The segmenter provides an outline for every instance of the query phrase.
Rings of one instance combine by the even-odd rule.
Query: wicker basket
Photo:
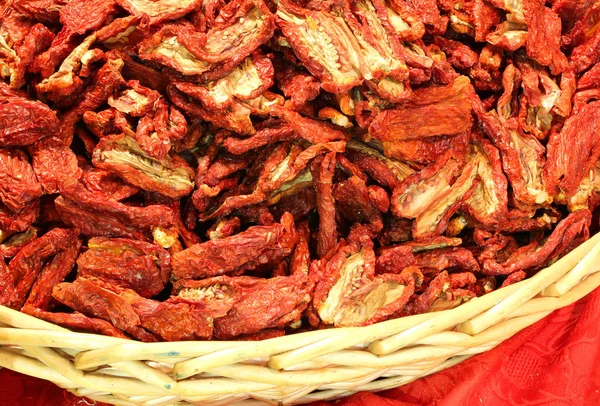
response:
[[[0,366],[53,382],[77,395],[116,405],[179,405],[199,404],[222,405],[237,402],[242,405],[263,404],[297,404],[346,396],[358,391],[375,391],[396,387],[456,364],[474,355],[488,350],[557,309],[577,301],[600,285],[600,233],[531,278],[471,300],[455,309],[391,320],[366,327],[329,329],[276,338],[260,342],[199,342],[143,343],[91,334],[75,333],[13,310],[0,306]]]

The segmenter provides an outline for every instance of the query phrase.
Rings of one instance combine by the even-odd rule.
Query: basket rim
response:
[[[19,325],[24,326],[12,328],[24,328],[34,330],[47,330],[61,332],[66,335],[78,337],[83,340],[95,338],[101,346],[101,341],[106,341],[106,344],[118,345],[130,349],[140,345],[156,351],[170,349],[173,345],[212,346],[220,350],[224,350],[240,344],[250,347],[256,346],[257,343],[270,344],[282,342],[291,337],[298,339],[303,338],[318,340],[339,336],[351,335],[358,332],[373,331],[373,335],[377,334],[378,330],[389,328],[394,329],[415,325],[423,321],[435,318],[449,317],[467,307],[475,307],[481,303],[484,307],[492,303],[499,304],[524,287],[528,285],[530,281],[545,278],[551,270],[565,268],[563,264],[581,252],[591,252],[600,251],[600,232],[599,232],[581,244],[555,263],[541,270],[533,276],[508,286],[500,288],[480,297],[475,297],[453,309],[413,315],[379,322],[368,326],[354,327],[335,327],[319,330],[308,331],[257,341],[220,340],[155,342],[151,343],[139,341],[133,338],[128,339],[106,336],[94,333],[76,332],[10,308],[0,305],[0,322],[6,323],[6,319],[15,321],[21,318]],[[545,287],[546,296],[557,296],[555,284],[551,288]]]

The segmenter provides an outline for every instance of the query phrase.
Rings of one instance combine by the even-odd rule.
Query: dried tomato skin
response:
[[[64,115],[60,126],[58,135],[60,139],[64,140],[65,144],[70,145],[74,132],[75,125],[83,116],[86,111],[94,110],[106,103],[116,89],[125,84],[125,81],[120,73],[123,66],[123,61],[112,54],[107,54],[107,63],[99,69],[83,95],[81,101]]]
[[[587,105],[567,119],[561,131],[551,134],[547,148],[548,154],[545,178],[549,191],[555,195],[562,191],[568,197],[573,196],[577,191],[584,176],[588,175],[600,157],[600,146],[597,141],[600,122],[598,118],[600,111],[600,100]]]
[[[83,171],[79,167],[76,155],[73,151],[60,140],[54,137],[50,137],[38,142],[29,148],[30,153],[32,157],[33,170],[43,189],[47,193],[58,193],[63,189],[65,184],[72,182],[76,182],[82,175]]]
[[[434,43],[439,46],[446,55],[449,56],[448,60],[456,69],[467,69],[478,63],[478,55],[467,46],[459,42],[441,37],[434,37]]]
[[[344,155],[348,156],[350,160],[372,178],[383,186],[392,190],[408,176],[415,172],[408,165],[395,159],[385,148],[384,143],[384,154],[377,150],[355,141],[349,141]]]
[[[420,268],[425,268],[437,271],[439,272],[447,269],[454,268],[470,272],[480,272],[480,266],[470,251],[464,248],[456,247],[450,247],[448,248],[444,248],[436,249],[416,254],[414,265]]]
[[[214,187],[222,180],[227,178],[236,173],[249,167],[251,163],[250,156],[246,155],[240,156],[241,157],[224,155],[220,156],[215,160],[217,156],[217,150],[212,148],[201,158],[202,162],[199,162],[195,180],[198,185],[206,184],[207,186]]]
[[[49,49],[36,56],[29,70],[34,73],[39,73],[44,78],[48,78],[54,73],[56,68],[73,50],[78,44],[79,37],[66,29],[62,29],[54,38]]]
[[[18,212],[24,208],[27,204],[41,196],[41,188],[29,163],[25,154],[18,150],[0,149],[0,199],[5,206],[10,210],[14,212]]]
[[[46,23],[52,24],[58,22],[60,9],[68,2],[62,0],[25,0],[14,3],[13,7],[22,13],[33,19]]]
[[[83,34],[88,31],[96,30],[102,27],[109,18],[117,13],[116,3],[114,1],[98,0],[91,1],[85,0],[69,1],[60,11],[60,22],[70,31],[76,34]]]
[[[139,188],[126,183],[113,173],[102,169],[89,167],[87,168],[83,168],[83,173],[80,179],[81,182],[88,191],[100,193],[104,195],[109,199],[113,199],[119,201],[129,198],[139,192]]]
[[[337,159],[339,165],[347,175],[351,176],[355,176],[360,179],[365,183],[369,181],[368,177],[358,165],[356,165],[343,155],[340,155]]]
[[[292,251],[298,237],[293,224],[293,216],[284,214],[280,223],[269,226],[254,226],[243,232],[230,237],[210,241],[196,245],[173,256],[172,262],[173,270],[172,276],[175,280],[185,278],[203,278],[233,272],[253,269],[263,264],[275,262],[289,255]]]
[[[227,237],[236,234],[240,231],[241,223],[240,219],[237,217],[231,217],[233,218],[224,219],[216,222],[207,233],[208,237],[212,240]]]
[[[311,184],[306,183],[300,188],[293,190],[293,193],[287,194],[283,196],[275,203],[269,203],[269,210],[277,220],[286,212],[290,212],[296,221],[305,218],[311,211],[317,207],[317,200],[316,193]]]
[[[471,125],[471,103],[469,95],[474,91],[466,77],[459,77],[450,85],[420,89],[413,93],[413,98],[404,105],[394,109],[384,111],[377,116],[369,128],[369,134],[382,141],[405,141],[435,136],[452,135],[468,130]]]
[[[24,308],[29,306],[41,310],[50,310],[50,303],[52,296],[52,288],[56,285],[64,280],[74,267],[76,259],[79,253],[82,243],[80,239],[75,237],[70,239],[66,247],[53,258],[53,260],[45,265],[32,287],[28,297],[24,304]]]
[[[406,5],[410,11],[412,11],[425,25],[429,33],[436,35],[438,35],[446,31],[446,27],[448,23],[448,17],[440,15],[440,10],[435,1],[431,0],[419,1],[421,0],[405,0]],[[393,4],[402,2],[396,0],[392,0],[391,3]]]
[[[313,76],[297,69],[292,65],[280,60],[274,60],[275,70],[275,78],[279,87],[286,97],[290,99],[294,109],[299,109],[308,102],[316,98],[319,94],[321,89],[319,81]]]
[[[37,238],[38,229],[34,227],[31,227],[23,232],[18,232],[5,239],[0,246],[0,257],[6,259],[14,257],[21,249],[23,247],[33,240]]]
[[[0,258],[0,291],[4,293],[0,294],[0,305],[6,306],[11,298],[9,294],[4,292],[11,292],[15,287],[15,280],[4,260],[4,258]]]
[[[56,114],[46,105],[38,101],[32,101],[19,97],[0,97],[0,146],[4,147],[15,146],[24,146],[32,144],[46,137],[56,134],[59,124]]]
[[[237,155],[243,154],[254,149],[260,148],[273,143],[281,141],[293,141],[298,138],[290,125],[286,124],[281,124],[269,127],[257,130],[256,133],[249,137],[241,139],[233,136],[225,138],[221,144],[231,153]]]
[[[258,166],[249,169],[250,173],[255,169],[256,179],[251,182],[252,186],[246,189],[244,184],[240,185],[238,191],[243,193],[230,196],[225,195],[217,200],[217,204],[209,210],[205,207],[195,206],[201,211],[200,220],[209,220],[216,217],[226,215],[235,210],[260,203],[264,201],[275,203],[283,194],[294,190],[308,175],[306,168],[310,160],[316,156],[331,152],[342,152],[345,147],[345,141],[333,141],[308,146],[304,149],[307,144],[299,143],[291,145],[286,143],[278,145],[265,151],[264,160],[257,160]],[[203,193],[207,190],[200,190],[194,193]]]
[[[130,13],[134,15],[146,14],[150,16],[152,24],[156,24],[162,21],[177,19],[200,7],[202,1],[196,0],[186,0],[182,2],[170,4],[168,1],[164,4],[157,5],[150,1],[140,0],[115,0],[118,5],[122,7]]]
[[[400,315],[405,316],[414,314],[425,313],[431,310],[433,303],[443,294],[444,288],[449,278],[448,272],[443,271],[434,278],[429,284],[423,293],[420,294],[415,300],[408,303],[406,307],[401,311]]]
[[[64,223],[80,230],[82,235],[91,236],[124,237],[145,240],[146,236],[137,228],[123,224],[123,220],[117,217],[107,213],[101,213],[81,206],[69,199],[59,196],[55,202],[56,207],[59,217]]]
[[[383,142],[383,146],[386,156],[409,163],[420,165],[429,165],[433,163],[454,144],[459,143],[463,140],[468,133],[466,132],[453,136],[431,137],[424,140],[394,141],[389,141]]]
[[[292,127],[297,134],[311,143],[315,144],[340,140],[345,140],[349,138],[347,134],[331,125],[320,121],[314,120],[304,117],[297,113],[288,109],[279,107],[273,107],[271,110],[271,114],[282,119],[285,122]]]
[[[280,277],[269,279],[262,287],[250,292],[241,298],[224,317],[215,319],[215,337],[224,340],[231,339],[240,335],[255,334],[262,330],[272,328],[281,328],[300,318],[310,299],[310,286],[307,275],[303,273],[298,273],[288,277]]]
[[[88,191],[80,184],[73,184],[61,191],[61,196],[56,199],[55,204],[61,218],[64,222],[78,228],[83,235],[92,236],[123,237],[145,240],[143,232],[155,227],[169,227],[176,223],[176,214],[173,209],[165,205],[153,204],[142,207],[128,205],[111,199],[107,200],[104,195]],[[85,216],[89,216],[90,221],[85,221]]]
[[[238,336],[235,341],[260,341],[283,336],[285,335],[285,329],[267,329],[257,333],[246,335]]]
[[[9,307],[16,309],[20,309],[24,303],[29,292],[42,269],[44,262],[49,258],[67,247],[71,240],[75,239],[76,233],[73,229],[53,229],[41,237],[33,241],[22,249],[9,263],[9,271],[14,282],[14,290],[3,292],[3,302]]]
[[[357,177],[353,176],[347,180],[336,184],[333,193],[337,208],[344,217],[353,224],[356,223],[368,224],[372,233],[377,234],[383,229],[383,221],[381,211],[376,208],[371,201],[369,194],[369,190],[364,182]]]
[[[599,50],[600,46],[600,36],[597,31],[592,29],[589,31],[594,32],[592,36],[574,48],[569,59],[571,64],[577,73],[583,72],[588,68],[592,67],[600,61],[600,54]]]
[[[313,186],[316,192],[317,203],[317,207],[319,215],[319,228],[317,240],[317,254],[319,258],[323,257],[334,248],[337,243],[337,227],[335,219],[336,212],[332,190],[332,183],[335,170],[336,160],[335,153],[330,153],[321,158],[315,159],[311,164],[311,172],[313,180]]]
[[[382,246],[388,246],[393,244],[407,241],[412,238],[412,221],[408,219],[403,219],[392,216],[387,216],[384,219],[384,228],[378,237],[378,240]]]
[[[88,250],[77,259],[78,275],[85,277],[93,277],[112,282],[135,291],[143,297],[150,298],[161,292],[169,278],[171,270],[169,253],[159,246],[141,241],[127,239],[95,237],[90,239],[88,243]]]
[[[53,288],[52,294],[53,298],[77,311],[92,317],[96,317],[108,321],[116,327],[126,332],[136,338],[143,341],[156,341],[155,337],[142,328],[140,319],[131,306],[126,300],[107,288],[112,288],[112,286],[95,279],[91,279],[77,278],[74,282],[70,283],[64,282],[57,285]]]
[[[543,3],[536,0],[528,0],[523,2],[523,9],[528,26],[527,52],[530,57],[545,66],[549,66],[553,74],[559,74],[568,68],[568,63],[567,59],[560,49],[561,21],[558,15],[548,8],[544,7]]]
[[[32,306],[26,305],[20,310],[25,313],[51,323],[65,327],[75,331],[100,334],[119,338],[128,339],[130,338],[109,322],[101,319],[93,318],[88,317],[78,312],[70,313],[55,313],[41,310]]]
[[[376,264],[376,270],[377,274],[396,273],[400,273],[405,268],[414,264],[416,260],[413,254],[413,247],[406,245],[399,245],[397,246],[389,246],[382,249],[379,253]]]
[[[308,295],[311,285],[307,283],[306,274],[298,274],[294,276],[265,279],[245,276],[235,277],[220,276],[201,280],[181,280],[176,282],[174,292],[178,295],[170,297],[169,302],[176,303],[187,303],[215,320],[215,336],[225,339],[235,337],[239,340],[250,334],[262,336],[260,332],[263,325],[265,329],[276,328],[282,328],[299,317],[308,300]],[[273,305],[269,306],[270,301]]]
[[[501,264],[493,260],[487,260],[483,262],[482,272],[487,275],[507,275],[519,270],[538,269],[542,268],[549,261],[564,254],[571,246],[575,242],[585,241],[589,236],[589,228],[591,221],[591,213],[586,209],[580,209],[572,213],[559,223],[543,245],[534,243],[517,250],[505,261]]]
[[[7,84],[3,82],[0,82],[0,98],[14,97],[16,98],[21,97],[25,98],[27,94],[23,91],[18,90],[11,87]]]
[[[34,200],[17,213],[13,213],[1,204],[0,205],[0,229],[6,233],[18,233],[26,231],[37,219],[40,213],[40,200]]]
[[[199,340],[210,339],[213,333],[213,319],[200,309],[185,303],[174,303],[170,301],[160,302],[141,297],[132,290],[119,288],[109,285],[108,288],[112,288],[119,298],[124,300],[128,303],[139,318],[141,327],[152,334],[147,334],[146,340],[151,341],[156,337],[160,340],[171,341]]]
[[[126,116],[114,108],[110,108],[99,112],[87,111],[83,114],[82,119],[89,131],[99,138],[113,134],[124,132],[127,127],[127,123]]]
[[[508,275],[508,276],[501,285],[500,288],[508,286],[513,284],[519,282],[527,277],[527,273],[523,271],[516,271]]]
[[[11,74],[10,83],[11,87],[16,89],[21,88],[26,84],[26,74],[36,56],[40,54],[49,48],[55,36],[48,28],[41,24],[35,24],[24,39],[22,44],[16,48],[16,52],[19,59],[15,66],[13,73]]]
[[[597,87],[597,84],[600,79],[600,65],[596,64],[587,71],[577,80],[576,87],[578,91],[587,90],[592,89]]]

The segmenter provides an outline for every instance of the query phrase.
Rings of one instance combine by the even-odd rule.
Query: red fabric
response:
[[[596,367],[600,362],[600,290],[596,290],[578,303],[558,311],[513,337],[490,352],[476,356],[456,366],[405,386],[377,394],[359,393],[336,404],[342,406],[403,406],[426,405],[452,406],[511,405],[600,405],[600,369]],[[89,401],[77,398],[45,382],[5,370],[0,370],[0,406],[76,406],[90,405]],[[330,406],[329,402],[318,402],[311,406]]]

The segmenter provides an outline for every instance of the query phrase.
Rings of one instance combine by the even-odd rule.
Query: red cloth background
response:
[[[376,394],[360,393],[336,403],[342,406],[406,406],[423,405],[460,406],[531,405],[600,405],[600,347],[600,289],[573,305],[558,311],[516,335],[490,352],[473,357],[459,365],[399,388]],[[48,383],[3,369],[0,373],[0,406],[80,406],[94,404],[86,400],[80,399]],[[330,406],[329,402],[319,402],[311,406]]]

